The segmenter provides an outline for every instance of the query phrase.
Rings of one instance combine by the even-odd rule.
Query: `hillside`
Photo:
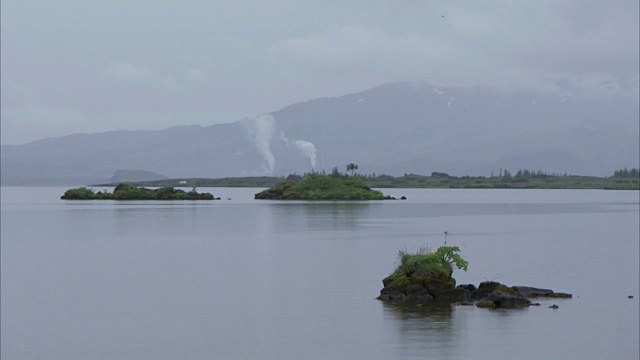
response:
[[[2,185],[65,185],[106,183],[118,169],[137,169],[164,175],[169,178],[206,178],[276,176],[325,169],[355,161],[366,171],[395,175],[441,171],[454,175],[487,175],[502,168],[531,168],[545,171],[583,175],[608,176],[616,169],[637,166],[639,161],[638,126],[638,103],[612,98],[596,100],[574,99],[558,94],[511,93],[505,94],[482,88],[443,88],[424,83],[396,83],[384,85],[358,93],[297,103],[272,113],[233,123],[208,126],[181,126],[158,131],[119,131],[91,134],[79,134],[36,141],[25,145],[1,145]]]

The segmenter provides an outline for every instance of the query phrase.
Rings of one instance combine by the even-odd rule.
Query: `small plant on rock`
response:
[[[457,246],[441,246],[435,252],[442,262],[446,263],[452,268],[453,264],[459,269],[463,270],[466,272],[468,268],[468,262],[462,258],[459,254],[460,250]]]
[[[454,289],[456,280],[451,277],[454,266],[458,269],[466,271],[468,267],[468,262],[459,255],[460,249],[455,246],[443,246],[434,251],[430,251],[426,248],[421,248],[417,251],[409,254],[406,250],[402,250],[398,253],[400,262],[396,269],[390,276],[383,280],[384,286],[397,286],[401,287],[414,286],[421,286],[429,290],[444,291]]]

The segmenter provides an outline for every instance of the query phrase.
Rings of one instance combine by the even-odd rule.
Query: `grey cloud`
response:
[[[187,79],[191,81],[202,81],[206,78],[205,77],[203,70],[199,69],[192,69],[187,72]]]
[[[543,92],[569,90],[577,96],[615,96],[638,97],[638,1],[629,0],[606,1],[594,0],[532,1],[495,0],[455,2],[451,1],[348,1],[198,2],[192,1],[80,2],[64,0],[49,2],[24,0],[17,2],[2,2],[1,17],[2,115],[19,112],[22,105],[43,109],[65,109],[93,117],[104,116],[114,120],[120,114],[143,113],[182,114],[208,112],[268,113],[299,101],[354,92],[394,81],[425,81],[442,86],[484,85],[506,91],[521,89]],[[18,137],[13,127],[3,126],[3,138]],[[94,130],[120,127],[120,122],[113,120]],[[172,115],[178,124],[189,125],[193,120]],[[564,78],[569,84],[563,88],[553,83]],[[30,139],[34,140],[43,133],[34,131]],[[29,125],[20,125],[25,132]]]
[[[122,63],[118,62],[113,65],[108,71],[107,73],[111,76],[118,79],[131,80],[137,80],[150,78],[152,74],[150,68],[137,66],[133,64],[127,63]]]

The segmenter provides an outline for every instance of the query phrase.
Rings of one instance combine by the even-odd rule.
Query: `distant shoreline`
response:
[[[477,177],[465,176],[461,177],[447,176],[427,176],[411,174],[397,177],[383,176],[373,179],[362,177],[370,188],[410,188],[443,189],[447,188],[460,189],[590,189],[613,190],[640,190],[640,178],[621,178],[567,175],[567,176],[521,177]],[[128,182],[136,186],[162,187],[272,187],[282,183],[288,179],[284,177],[237,177],[215,178],[184,178],[149,181]],[[89,185],[96,187],[112,187],[118,184],[107,183],[103,184]]]

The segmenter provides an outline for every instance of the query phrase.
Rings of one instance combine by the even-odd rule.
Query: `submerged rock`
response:
[[[519,295],[528,298],[546,297],[557,298],[572,298],[572,294],[564,293],[559,292],[557,293],[550,289],[545,289],[523,286],[514,286],[510,288],[512,289]]]
[[[473,299],[472,292],[467,289],[463,288],[459,286],[452,290],[439,292],[434,292],[433,295],[437,301],[455,303],[466,302]]]
[[[527,307],[531,304],[531,301],[521,296],[515,295],[511,295],[503,293],[499,291],[495,291],[489,295],[487,299],[493,302],[496,308],[513,309]]]

